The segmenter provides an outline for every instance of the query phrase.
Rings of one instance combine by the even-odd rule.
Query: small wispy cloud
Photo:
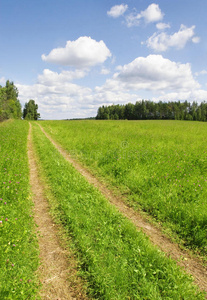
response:
[[[102,75],[106,75],[110,73],[110,70],[106,68],[102,68],[101,73]]]
[[[116,5],[112,7],[111,8],[108,12],[107,10],[107,15],[114,18],[117,18],[121,16],[125,13],[128,8],[128,5],[124,4],[120,4],[122,5]]]
[[[170,24],[164,23],[158,23],[157,22],[156,27],[158,30],[163,30],[167,29],[171,27]]]
[[[195,72],[195,76],[206,75],[207,74],[207,70],[203,70],[199,72]]]

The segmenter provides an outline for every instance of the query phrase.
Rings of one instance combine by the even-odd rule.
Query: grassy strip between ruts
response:
[[[204,295],[197,290],[188,276],[182,272],[175,262],[168,258],[156,248],[150,244],[149,240],[131,224],[131,222],[124,217],[92,186],[63,158],[41,131],[39,127],[33,123],[33,139],[35,148],[49,185],[51,190],[55,197],[57,202],[57,214],[73,240],[74,246],[80,259],[80,275],[86,279],[88,283],[88,292],[91,297],[98,299],[199,299],[205,299]]]
[[[27,153],[27,139],[29,126],[27,122],[21,121],[8,121],[0,125],[0,299],[37,299],[38,279],[36,275],[36,271],[38,266],[38,248],[37,241],[34,229],[34,224],[32,214],[32,202],[29,193],[29,173]]]
[[[124,191],[131,205],[142,209],[151,215],[169,231],[169,229],[182,240],[185,246],[191,248],[199,254],[205,256],[207,249],[207,171],[207,124],[199,122],[162,121],[50,121],[46,121],[41,123],[45,130],[60,144],[78,159],[113,185]]]

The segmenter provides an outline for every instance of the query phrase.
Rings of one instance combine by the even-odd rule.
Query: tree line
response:
[[[40,115],[37,111],[38,109],[38,105],[34,103],[36,102],[33,100],[29,100],[29,102],[25,104],[24,110],[22,112],[22,108],[19,100],[18,99],[18,90],[14,84],[14,83],[7,80],[5,85],[3,88],[0,84],[0,121],[3,121],[7,119],[20,119],[23,117],[24,119],[33,120],[37,120],[39,117],[40,119]]]
[[[178,102],[155,102],[148,100],[141,100],[143,101],[138,101],[134,104],[130,103],[123,105],[116,105],[102,106],[98,108],[96,119],[103,120],[111,119],[116,120],[120,119],[121,120],[127,119],[128,120],[145,120],[154,119],[187,120],[203,121],[207,121],[207,103],[203,102],[199,104],[195,101],[191,103],[186,101],[184,102],[176,101]]]

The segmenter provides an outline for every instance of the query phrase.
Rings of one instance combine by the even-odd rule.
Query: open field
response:
[[[41,166],[42,172],[56,202],[55,209],[55,213],[67,230],[80,261],[80,275],[88,281],[88,292],[90,296],[96,299],[186,299],[204,299],[202,294],[197,294],[190,282],[190,278],[182,272],[175,262],[168,258],[160,251],[152,245],[143,233],[137,231],[133,224],[124,217],[102,196],[100,192],[88,183],[63,157],[41,131],[38,125],[33,125],[34,143]]]
[[[32,202],[29,193],[29,172],[27,154],[27,138],[29,126],[27,122],[17,121],[8,121],[0,125],[0,299],[39,299],[35,297],[38,285],[38,279],[35,274],[38,266],[38,247],[36,237],[34,231],[34,225],[32,209]]]
[[[34,149],[29,149],[29,158],[33,150],[38,163],[36,172],[41,174],[43,189],[39,195],[47,194],[53,215],[58,223],[62,224],[68,245],[68,250],[75,254],[78,274],[85,285],[84,289],[89,299],[205,299],[205,295],[193,284],[193,279],[182,270],[176,263],[150,242],[148,238],[140,231],[107,200],[100,191],[88,182],[63,156],[54,146],[41,130],[37,122],[31,122],[32,127],[31,131]],[[31,192],[29,184],[29,170],[27,154],[28,123],[23,121],[9,121],[0,125],[1,153],[0,165],[1,169],[0,232],[1,265],[0,274],[0,293],[1,299],[39,299],[38,292],[40,288],[37,269],[39,248],[35,234],[33,217],[41,219],[40,209],[36,216],[36,210],[32,209]],[[143,175],[135,176],[139,169],[143,172],[150,155],[144,160],[144,154],[150,152],[147,147],[148,143],[144,142],[146,127],[150,137],[149,127],[151,126],[151,139],[155,124],[140,122],[51,122],[39,123],[67,149],[70,145],[70,153],[95,170],[119,189],[125,192],[131,203],[136,203],[161,221],[164,209],[157,216],[158,208],[154,213],[143,206],[144,201],[151,193],[140,194],[129,185],[130,181],[134,176],[143,191],[142,176],[144,176],[143,183],[149,184],[148,169]],[[154,158],[160,158],[161,147],[158,146],[162,138],[157,138],[157,146],[150,144]],[[188,243],[204,255],[205,247]],[[174,230],[173,224],[167,214],[165,224]],[[74,297],[83,299],[79,291]],[[168,149],[170,153],[170,147],[176,143],[171,140]],[[117,126],[121,137],[114,133]],[[128,168],[122,177],[121,173],[128,164]],[[161,205],[161,198],[157,208],[164,206],[166,202]],[[140,137],[139,142],[135,141],[138,132]],[[61,292],[60,280],[56,279],[59,283],[58,288]],[[62,285],[67,289],[65,278]],[[160,182],[166,182],[160,176]],[[49,256],[51,253],[49,244],[48,250]],[[137,144],[140,148],[135,153]],[[203,196],[206,194],[202,185]],[[200,216],[205,217],[205,210]],[[153,170],[156,171],[154,160]],[[156,123],[161,127],[162,122]],[[75,274],[68,274],[70,278]],[[141,196],[146,197],[139,201]],[[146,207],[151,206],[149,201]],[[157,187],[155,184],[155,196]],[[177,175],[176,179],[181,180]],[[200,154],[199,159],[203,159]],[[111,134],[111,143],[109,133]]]
[[[151,215],[166,228],[171,230],[175,234],[179,236],[185,246],[191,248],[205,256],[207,247],[207,137],[207,124],[195,122],[168,121],[65,121],[48,121],[40,123],[47,132],[76,158],[123,191],[133,206],[137,206]]]

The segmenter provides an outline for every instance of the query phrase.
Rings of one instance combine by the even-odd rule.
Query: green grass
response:
[[[207,250],[207,133],[207,123],[179,121],[46,121],[40,123],[47,132],[76,158],[105,178],[113,185],[125,192],[132,205],[137,205],[176,234],[183,241],[185,246],[193,249],[204,256]]]
[[[27,154],[27,147],[28,123],[21,121],[8,121],[0,125],[0,299],[37,299],[36,292],[37,292],[38,280],[35,273],[38,265],[38,248],[36,238],[34,231],[34,224],[32,216],[32,205],[29,193],[29,172]]]
[[[137,231],[133,224],[119,213],[115,207],[111,206],[101,193],[88,183],[85,178],[78,173],[59,153],[41,131],[39,127],[33,123],[33,140],[34,144],[41,168],[51,192],[56,200],[56,215],[60,220],[66,229],[75,249],[80,262],[80,275],[86,279],[88,283],[88,294],[95,299],[114,299],[118,300],[129,299],[205,299],[204,295],[198,292],[196,288],[192,285],[190,277],[183,273],[175,263],[152,245],[143,233]]]

